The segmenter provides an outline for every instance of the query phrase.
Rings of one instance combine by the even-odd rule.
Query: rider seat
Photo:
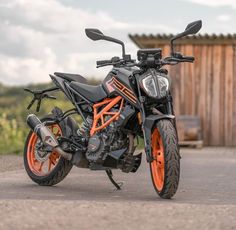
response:
[[[94,103],[94,102],[98,102],[102,100],[107,97],[107,95],[101,84],[96,86],[84,84],[79,82],[72,81],[70,84],[71,87],[77,92],[85,98],[90,101]]]
[[[59,72],[55,72],[54,75],[55,75],[71,82],[72,81],[80,82],[86,84],[87,82],[87,81],[83,76],[76,74],[63,73]]]

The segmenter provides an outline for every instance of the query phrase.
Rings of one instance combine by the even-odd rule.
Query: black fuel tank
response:
[[[135,69],[131,68],[113,68],[109,74],[107,75],[102,84],[106,91],[109,96],[116,95],[120,95],[136,107],[139,108],[139,104],[135,93],[130,82],[129,78],[133,73]]]

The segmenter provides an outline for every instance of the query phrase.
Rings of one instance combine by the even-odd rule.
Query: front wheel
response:
[[[150,164],[150,168],[153,185],[156,191],[160,197],[166,199],[170,199],[176,192],[178,187],[180,172],[180,158],[179,154],[177,134],[175,128],[170,120],[160,120],[155,125],[152,130],[151,142],[152,148],[152,156],[154,160]]]

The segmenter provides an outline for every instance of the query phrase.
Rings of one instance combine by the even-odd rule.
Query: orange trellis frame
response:
[[[105,99],[104,101],[97,103],[93,105],[94,114],[94,118],[92,127],[90,131],[90,135],[92,136],[93,135],[98,131],[104,128],[109,125],[112,121],[116,120],[119,116],[122,108],[123,106],[124,100],[121,96],[117,96],[117,97],[110,99]],[[109,111],[116,105],[119,104],[120,102],[120,106],[118,111],[117,112],[113,112]],[[98,110],[101,106],[103,106],[106,105],[99,113]],[[107,121],[105,118],[106,116],[111,116]],[[101,123],[99,126],[99,122]]]

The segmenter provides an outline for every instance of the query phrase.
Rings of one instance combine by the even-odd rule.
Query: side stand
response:
[[[116,187],[117,190],[121,190],[121,188],[123,184],[122,182],[117,183],[113,178],[113,174],[111,169],[107,169],[106,172],[107,175],[112,184]]]

